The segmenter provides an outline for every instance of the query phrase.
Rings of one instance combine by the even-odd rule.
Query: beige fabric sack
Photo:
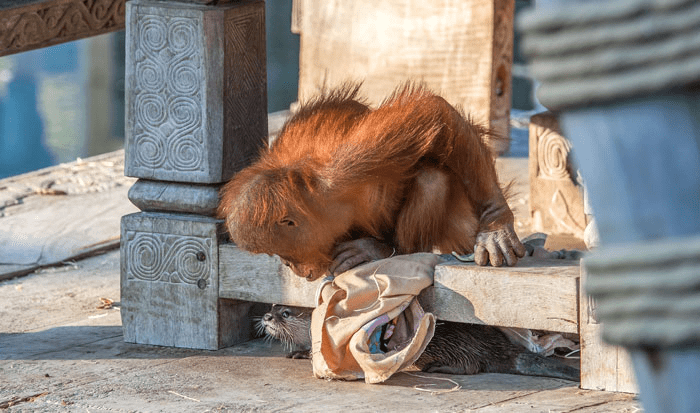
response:
[[[367,383],[379,383],[388,379],[392,374],[413,364],[423,351],[434,334],[435,319],[432,314],[423,312],[416,298],[420,291],[433,284],[434,266],[440,261],[439,256],[428,252],[394,257],[362,265],[340,275],[320,287],[319,304],[312,314],[312,357],[314,376],[320,378],[353,380],[364,378]],[[388,335],[377,330],[388,323],[393,324],[393,333],[388,341],[384,340],[385,351],[376,351],[378,334]]]

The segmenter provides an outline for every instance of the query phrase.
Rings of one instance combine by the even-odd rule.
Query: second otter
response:
[[[484,325],[438,321],[433,338],[415,364],[421,371],[454,374],[500,373],[552,377],[575,381],[579,381],[579,370],[556,360],[541,356],[511,342],[498,328]],[[293,358],[309,358],[311,343],[310,335],[311,317],[311,309],[279,305],[273,305],[270,311],[264,315],[257,325],[258,331],[283,342],[289,347],[295,345],[302,349],[288,354]]]

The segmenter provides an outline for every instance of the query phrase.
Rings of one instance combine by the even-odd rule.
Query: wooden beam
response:
[[[220,276],[219,287],[219,297],[257,302],[283,304],[306,307],[316,307],[315,298],[316,290],[321,281],[309,282],[293,274],[290,269],[283,265],[278,257],[261,254],[250,254],[229,243],[219,245],[219,272]]]
[[[565,260],[545,260],[525,258],[515,267],[480,267],[473,264],[441,264],[436,267],[434,286],[424,290],[420,297],[421,302],[426,310],[445,320],[576,333],[578,332],[578,291],[579,269],[577,261]],[[251,301],[310,307],[316,307],[315,296],[319,281],[310,283],[294,275],[275,257],[264,255],[253,255],[238,249],[234,244],[222,244],[219,248],[220,297]]]
[[[27,0],[12,0],[0,2],[0,56],[41,48],[79,39],[125,29],[125,0],[51,0],[47,1]]]
[[[426,311],[432,312],[437,318],[445,320],[511,327],[517,327],[574,333],[578,333],[578,295],[579,273],[578,260],[546,260],[527,257],[520,260],[516,267],[482,267],[472,263],[441,264],[436,267],[435,273],[434,286],[421,294],[421,301]]]

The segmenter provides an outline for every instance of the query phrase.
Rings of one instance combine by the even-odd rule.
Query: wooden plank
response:
[[[355,411],[497,411],[505,413],[538,412],[639,412],[640,404],[632,395],[597,391],[581,391],[575,383],[563,380],[528,376],[496,374],[461,375],[432,374],[410,371],[395,375],[383,386],[369,386],[363,382],[328,381],[313,379],[309,361],[285,359],[282,345],[255,340],[216,352],[129,344],[123,342],[120,325],[119,296],[119,254],[114,252],[87,260],[59,271],[43,271],[29,277],[0,283],[0,367],[2,374],[1,401],[47,391],[51,393],[35,402],[13,407],[25,411],[59,411],[63,399],[71,411],[105,411],[116,408],[132,411],[166,410],[176,412],[215,410],[222,407],[231,411],[281,410],[317,412],[350,410]],[[115,308],[108,310],[96,309],[99,296],[115,299]],[[171,392],[201,400],[195,403]],[[367,395],[367,402],[358,403],[358,395]],[[434,395],[416,389],[446,392]],[[461,388],[450,391],[457,383]]]
[[[543,392],[534,392],[524,396],[485,406],[479,409],[479,413],[488,413],[533,412],[586,412],[590,413],[617,412],[635,412],[640,410],[635,405],[632,395],[577,390],[572,392],[570,388],[562,388]]]
[[[316,307],[315,296],[317,288],[321,281],[308,282],[304,279],[293,274],[291,270],[282,264],[278,257],[261,254],[250,254],[229,243],[220,245],[219,250],[219,260],[220,288],[219,297],[258,302],[282,304],[307,307]]]
[[[423,81],[453,104],[460,105],[477,121],[490,126],[498,133],[508,137],[511,96],[511,79],[514,0],[475,0],[467,2],[456,0],[424,1],[414,0],[362,1],[322,0],[297,0],[301,3],[301,37],[299,87],[300,100],[307,99],[325,87],[331,87],[350,80],[363,81],[363,92],[372,104],[378,104],[402,82],[409,79]],[[508,149],[505,143],[498,151]]]
[[[421,302],[426,310],[434,313],[439,318],[445,320],[578,333],[578,265],[572,261],[554,261],[525,258],[515,267],[480,267],[473,264],[441,264],[436,267],[435,285],[425,290],[420,296]],[[220,297],[261,302],[314,307],[316,290],[320,280],[310,283],[291,273],[276,257],[249,254],[231,244],[220,245]]]
[[[421,300],[426,310],[434,313],[439,319],[511,327],[517,327],[574,333],[578,333],[578,295],[579,269],[577,261],[567,260],[547,260],[525,257],[514,267],[480,267],[473,263],[441,264],[436,267],[434,286],[421,294]]]
[[[586,294],[582,287],[580,301],[581,306],[580,315],[581,380],[581,388],[586,389],[635,393],[639,392],[636,382],[633,366],[628,352],[624,348],[604,343],[601,336],[602,327],[596,317],[595,310],[595,300]],[[581,265],[582,283],[585,287],[586,271],[582,260]]]
[[[112,153],[5,179],[0,181],[0,199],[4,200],[0,207],[0,280],[25,274],[41,267],[51,266],[106,250],[118,248],[119,242],[119,220],[121,216],[138,210],[128,202],[127,193],[133,179],[123,177],[123,150]]]
[[[57,44],[124,29],[125,15],[125,0],[102,0],[98,2],[91,0],[12,0],[0,2],[0,56],[50,46]]]

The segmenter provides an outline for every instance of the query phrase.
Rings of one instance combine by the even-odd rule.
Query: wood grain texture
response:
[[[138,179],[130,189],[128,195],[131,202],[143,211],[163,211],[193,213],[201,215],[214,216],[218,205],[218,195],[219,185],[193,185],[182,183]]]
[[[498,133],[508,137],[511,88],[510,75],[512,59],[513,21],[514,2],[510,0],[476,0],[468,2],[457,0],[444,0],[428,2],[413,0],[393,0],[378,2],[367,0],[349,2],[338,0],[299,0],[301,7],[301,39],[299,93],[300,100],[308,99],[324,88],[335,86],[349,80],[364,81],[363,93],[374,104],[378,104],[401,83],[409,79],[423,81],[453,104],[460,105],[478,122],[492,127]]]
[[[265,17],[265,5],[263,1],[244,1],[226,8],[224,14],[224,62],[223,71],[214,74],[223,77],[223,108],[224,112],[223,165],[222,175],[225,180],[249,164],[258,154],[267,137],[267,81],[266,58]]]
[[[38,268],[56,265],[105,250],[119,248],[119,216],[137,211],[128,201],[126,196],[133,179],[123,177],[123,150],[109,154],[52,167],[22,175],[0,180],[0,279],[26,274]]]
[[[506,137],[510,136],[510,112],[512,97],[512,78],[511,74],[513,61],[514,21],[515,2],[511,0],[493,0],[492,35],[491,87],[489,88],[491,95],[489,99],[490,105],[490,111],[488,117],[490,126],[496,133]],[[509,144],[501,141],[499,146],[494,147],[497,153],[502,153],[508,150]]]
[[[578,262],[571,260],[543,260],[527,257],[520,260],[515,267],[481,267],[471,263],[447,263],[436,266],[434,286],[421,294],[421,302],[426,310],[434,313],[437,318],[444,320],[574,333],[578,332],[578,291],[579,271]]]
[[[639,393],[630,356],[625,348],[604,343],[602,339],[602,327],[596,317],[595,306],[595,300],[586,293],[582,287],[580,301],[581,305],[580,314],[581,377],[581,388],[585,389],[635,393]],[[581,273],[582,285],[585,286],[586,274],[584,263],[582,260],[581,265]]]
[[[515,267],[497,268],[463,264],[441,264],[436,267],[434,286],[424,290],[420,297],[421,303],[426,310],[445,320],[576,333],[578,329],[578,265],[570,261],[547,261],[525,258]],[[310,307],[315,307],[315,292],[320,281],[309,283],[295,275],[280,263],[278,258],[265,255],[253,255],[240,250],[232,244],[223,244],[220,248],[220,297]]]
[[[48,0],[41,1],[27,0],[25,1],[5,1],[0,3],[0,56],[44,47],[110,32],[124,29],[125,19],[125,0]]]
[[[308,282],[304,279],[293,274],[291,270],[282,264],[278,257],[261,254],[251,254],[241,250],[233,244],[221,244],[219,251],[220,297],[257,302],[282,304],[307,307],[316,307],[315,296],[317,288],[322,281]]]

